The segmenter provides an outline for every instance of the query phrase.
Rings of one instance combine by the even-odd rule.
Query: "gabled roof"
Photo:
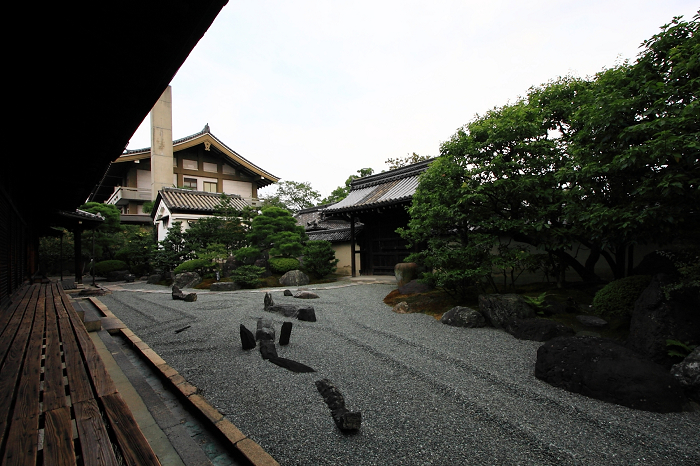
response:
[[[173,151],[175,152],[207,142],[219,152],[237,164],[242,166],[253,175],[257,175],[262,178],[256,181],[259,187],[263,187],[279,181],[280,178],[272,175],[243,157],[225,144],[211,133],[209,125],[207,123],[202,131],[173,141]],[[115,162],[116,163],[144,159],[150,157],[150,147],[139,149],[125,150]]]
[[[433,159],[375,175],[359,178],[353,181],[351,185],[351,191],[345,199],[325,209],[324,212],[329,213],[357,211],[410,201],[419,183],[419,175],[425,171]]]
[[[221,200],[221,194],[198,191],[176,188],[170,188],[166,187],[159,191],[151,216],[155,218],[159,206],[162,201],[171,212],[186,212],[191,213],[214,214]],[[248,205],[241,196],[237,195],[227,194],[233,208],[242,209]]]

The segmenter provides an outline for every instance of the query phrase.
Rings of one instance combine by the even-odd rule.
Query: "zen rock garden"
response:
[[[275,344],[276,335],[273,320],[262,317],[257,319],[255,334],[244,325],[240,323],[240,336],[242,349],[246,351],[259,348],[261,358],[289,371],[297,373],[305,373],[316,372],[313,368],[302,363],[278,356]],[[315,382],[317,389],[330,410],[333,419],[336,425],[342,432],[349,433],[358,431],[361,426],[361,412],[351,412],[346,408],[344,397],[336,386],[329,379],[323,379]],[[312,308],[289,305],[275,305],[272,299],[271,293],[267,292],[264,299],[264,310],[270,312],[278,312],[288,317],[296,317],[300,320],[315,322],[316,318]],[[283,346],[289,345],[293,326],[292,322],[287,321],[282,324],[278,345]],[[313,315],[313,320],[305,320],[309,315]],[[305,316],[304,320],[298,316]]]
[[[529,305],[522,296],[514,294],[479,295],[479,309],[456,306],[442,315],[441,322],[447,325],[468,328],[492,327],[503,330],[518,339],[545,342],[537,351],[535,377],[559,388],[601,400],[637,409],[664,413],[699,409],[700,397],[700,347],[696,349],[681,362],[669,355],[668,340],[700,341],[700,296],[685,296],[671,301],[665,297],[662,287],[670,278],[658,273],[636,302],[631,318],[629,336],[625,342],[600,337],[596,331],[607,326],[608,322],[598,316],[578,315],[575,319],[589,329],[577,333],[571,328],[553,320],[537,318],[535,309]],[[398,312],[408,312],[406,303],[399,303],[394,310]]]

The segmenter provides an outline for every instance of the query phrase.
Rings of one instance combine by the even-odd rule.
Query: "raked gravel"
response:
[[[396,314],[381,300],[395,287],[381,284],[312,286],[321,299],[303,300],[283,296],[283,288],[271,290],[275,302],[314,305],[318,322],[302,322],[264,311],[262,291],[211,292],[198,290],[198,301],[191,303],[171,299],[169,288],[140,283],[124,285],[99,299],[157,353],[200,390],[207,400],[283,465],[700,465],[700,413],[659,414],[628,409],[554,388],[534,377],[536,352],[541,343],[518,340],[500,330],[453,328],[422,314]],[[239,340],[239,323],[254,331],[258,317],[273,319],[278,338],[282,322],[293,321],[290,345],[278,347],[278,355],[314,367],[316,373],[295,374],[262,359],[258,350],[243,351]],[[314,381],[329,378],[344,395],[348,409],[362,412],[362,427],[358,434],[344,435],[336,427]],[[192,326],[179,334],[174,331],[188,325]]]

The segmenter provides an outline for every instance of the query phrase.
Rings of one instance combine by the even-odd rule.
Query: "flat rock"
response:
[[[583,337],[558,337],[546,342],[538,349],[535,370],[535,377],[552,385],[572,392],[635,409],[658,412],[680,412],[687,401],[680,383],[660,365],[642,358],[636,353],[612,341],[599,338]]]
[[[582,324],[589,327],[600,328],[607,326],[608,322],[601,318],[596,316],[584,315],[576,315],[576,319]]]
[[[474,328],[478,328],[486,326],[486,321],[482,314],[478,311],[468,307],[456,306],[445,313],[440,320],[443,324],[457,327]]]
[[[313,322],[317,321],[314,308],[310,306],[305,306],[298,309],[297,319],[301,321]]]
[[[496,328],[505,328],[507,324],[517,319],[526,319],[535,317],[535,312],[533,308],[528,305],[522,296],[515,294],[492,294],[488,295],[479,295],[479,310],[489,323]]]
[[[151,274],[153,275],[149,275],[147,281],[148,284],[158,284],[163,280],[163,276],[160,274]]]
[[[294,298],[303,299],[318,299],[319,297],[317,294],[310,291],[297,291],[293,296]]]
[[[181,289],[184,288],[192,288],[199,284],[202,280],[198,273],[194,272],[186,272],[175,275],[173,282],[173,285]]]

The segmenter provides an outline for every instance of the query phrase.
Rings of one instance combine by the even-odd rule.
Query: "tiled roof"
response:
[[[161,190],[158,195],[171,212],[182,212],[214,213],[221,200],[221,194],[166,187]],[[248,205],[241,196],[235,195],[226,195],[230,198],[232,206],[238,209],[242,209]]]
[[[360,210],[409,201],[415,192],[419,182],[419,175],[425,171],[432,160],[429,160],[379,174],[357,179],[352,182],[352,189],[349,195],[341,201],[325,209],[324,212],[329,213]]]
[[[278,178],[259,167],[243,157],[224,143],[214,135],[211,133],[209,125],[207,123],[202,131],[173,141],[173,147],[177,146],[177,145],[197,138],[206,134],[207,134],[223,147],[232,153],[242,161],[250,167],[260,175],[271,180],[265,184],[270,184],[270,182],[276,182]],[[149,147],[131,150],[125,150],[119,157],[150,153],[151,148]]]
[[[325,230],[307,231],[308,240],[323,240],[331,242],[331,243],[351,241],[351,229],[349,228],[341,228]],[[356,226],[355,230],[356,236],[360,232],[363,226]]]
[[[75,211],[59,211],[60,215],[71,218],[82,219],[93,221],[103,222],[106,219],[100,214],[95,214],[78,209],[73,210]]]

